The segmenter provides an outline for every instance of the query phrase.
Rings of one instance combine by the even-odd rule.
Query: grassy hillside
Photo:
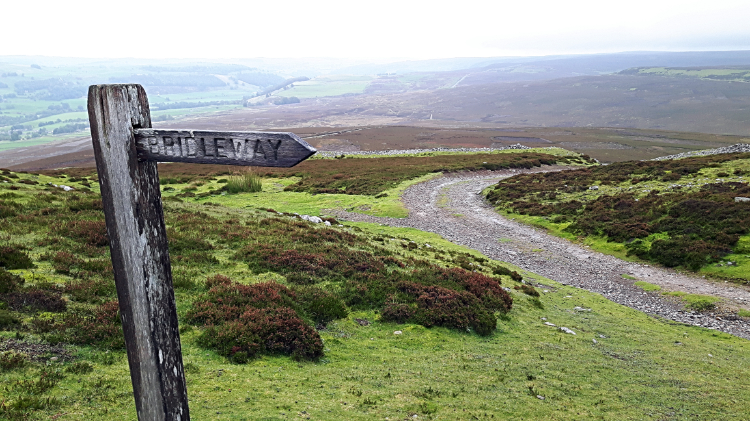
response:
[[[255,192],[180,198],[167,193],[164,202],[191,410],[195,419],[251,420],[318,419],[330,420],[447,419],[746,419],[750,396],[740,392],[749,386],[750,355],[747,341],[713,331],[661,321],[588,293],[503,264],[424,232],[364,224],[312,224],[291,214],[255,209]],[[5,171],[0,186],[0,293],[0,375],[5,386],[0,392],[0,417],[11,419],[136,419],[115,302],[114,287],[97,183],[88,176],[21,174]],[[219,184],[221,175],[200,175],[189,183],[203,182]],[[233,207],[216,204],[222,198],[236,201]]]
[[[502,181],[487,192],[487,198],[502,212],[523,217],[526,221],[546,227],[556,234],[592,242],[600,249],[623,257],[632,256],[666,265],[723,276],[746,284],[750,279],[750,206],[745,202],[736,201],[734,197],[750,197],[750,154],[725,154],[668,161],[626,162],[559,173],[523,175]]]

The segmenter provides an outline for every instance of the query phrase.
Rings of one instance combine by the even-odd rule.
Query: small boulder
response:
[[[735,202],[750,202],[750,198],[746,197],[736,197],[734,198]]]
[[[560,327],[559,330],[565,333],[575,335],[577,334],[572,330],[566,327]]]

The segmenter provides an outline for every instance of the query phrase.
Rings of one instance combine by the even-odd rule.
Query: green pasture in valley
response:
[[[367,76],[358,76],[336,75],[334,76],[320,76],[310,80],[301,82],[295,82],[293,87],[279,92],[275,95],[287,97],[293,96],[299,98],[310,98],[362,93],[374,78]]]

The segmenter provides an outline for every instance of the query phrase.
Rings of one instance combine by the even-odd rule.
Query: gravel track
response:
[[[409,217],[401,219],[376,217],[338,210],[333,212],[342,220],[370,222],[399,227],[410,227],[439,234],[451,242],[472,248],[494,259],[511,263],[524,269],[562,283],[598,293],[612,301],[661,318],[722,331],[750,340],[750,323],[735,316],[736,308],[750,308],[750,288],[714,281],[664,268],[629,262],[594,251],[588,248],[548,234],[542,230],[518,223],[497,214],[481,195],[481,190],[503,178],[521,173],[563,170],[565,167],[547,167],[542,169],[452,173],[408,188],[402,197],[402,201],[409,210]],[[634,281],[622,278],[622,274],[628,274],[638,279],[662,286],[666,290],[677,291],[721,297],[724,301],[716,311],[708,313],[686,311],[681,303],[670,297],[664,297],[658,292],[646,292],[633,285]]]

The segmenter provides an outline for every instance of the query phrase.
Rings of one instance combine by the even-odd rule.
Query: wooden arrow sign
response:
[[[283,132],[223,132],[188,130],[162,130],[150,129],[135,129],[134,133],[139,160],[157,162],[176,162],[274,167],[291,167],[314,154],[316,150],[295,134]]]

